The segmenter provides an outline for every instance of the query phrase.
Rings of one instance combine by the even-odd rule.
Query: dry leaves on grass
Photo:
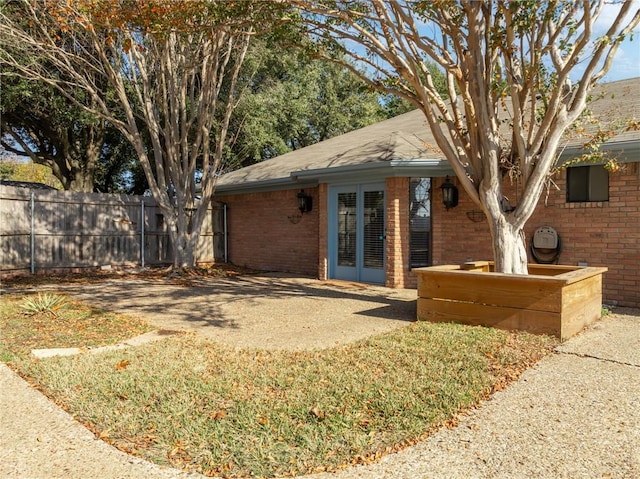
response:
[[[74,300],[64,295],[55,295],[64,299],[65,307],[56,309],[56,314],[52,315],[45,312],[26,316],[21,307],[25,300],[36,295],[20,295],[4,294],[0,311],[0,328],[2,332],[0,339],[0,349],[6,355],[28,355],[32,349],[80,347],[93,347],[116,343],[149,331],[154,329],[143,321],[138,319],[90,307],[81,301]],[[10,357],[4,359],[9,361]]]
[[[549,349],[550,340],[480,328],[443,324],[419,323],[345,347],[322,351],[286,352],[229,349],[191,334],[123,351],[36,363],[30,370],[45,383],[53,382],[77,417],[99,418],[100,424],[92,427],[95,432],[108,431],[107,441],[122,450],[177,467],[225,477],[279,477],[339,469],[350,465],[372,462],[422,440],[436,429],[456,423],[458,413],[486,398],[494,388],[500,388]]]
[[[107,270],[86,268],[76,272],[55,272],[33,275],[24,274],[7,277],[3,279],[3,287],[9,289],[15,289],[47,285],[72,285],[93,284],[112,279],[141,279],[149,281],[157,280],[168,281],[173,284],[189,286],[198,279],[228,277],[251,274],[255,274],[254,270],[229,264],[222,264],[205,267],[187,268],[176,271],[169,267],[121,268],[105,269]]]

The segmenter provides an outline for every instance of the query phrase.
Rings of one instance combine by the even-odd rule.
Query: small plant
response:
[[[66,300],[63,296],[47,293],[39,293],[37,297],[30,297],[25,299],[21,305],[21,308],[24,313],[28,315],[33,315],[41,313],[51,314],[51,315],[56,316],[59,309],[65,306]]]

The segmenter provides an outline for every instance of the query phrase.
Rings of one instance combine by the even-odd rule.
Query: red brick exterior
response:
[[[553,180],[559,189],[553,188],[543,194],[537,209],[525,228],[528,246],[534,230],[543,225],[553,226],[560,235],[562,247],[559,263],[574,265],[584,262],[591,266],[605,266],[610,269],[604,276],[604,302],[640,308],[640,164],[627,164],[624,170],[610,175],[609,201],[592,203],[566,203],[566,172],[561,173]],[[322,184],[315,188],[305,188],[313,197],[313,211],[302,215],[298,224],[297,189],[273,192],[222,196],[215,199],[228,204],[229,259],[232,263],[257,269],[290,272],[328,279],[328,240],[327,236],[328,214],[328,185]],[[471,260],[484,260],[493,258],[488,227],[481,211],[460,188],[458,206],[447,211],[442,204],[440,187],[443,179],[433,178],[432,183],[432,264],[457,264]],[[416,277],[409,269],[409,178],[389,177],[386,181],[386,286],[396,288],[416,288]],[[510,193],[511,204],[517,203],[516,193]]]
[[[492,255],[489,229],[484,216],[478,206],[474,204],[461,188],[456,178],[452,178],[451,182],[458,186],[459,192],[459,205],[447,210],[442,203],[442,195],[441,188],[444,178],[433,178],[431,187],[432,195],[431,221],[432,225],[432,261],[433,265],[450,264],[459,264],[466,261],[491,259]]]
[[[300,216],[297,197],[299,189],[236,195],[218,196],[214,200],[228,204],[228,231],[229,261],[236,265],[268,271],[292,272],[315,277],[317,273],[319,260],[318,251],[318,232],[319,205],[317,188],[305,188],[305,192],[313,197],[313,210]]]
[[[410,178],[394,177],[386,179],[386,247],[385,251],[386,257],[386,286],[394,288],[416,288],[416,277],[410,273],[409,264],[409,196],[409,188]]]
[[[576,265],[583,262],[591,266],[606,266],[610,270],[604,275],[603,294],[605,303],[640,308],[640,166],[637,162],[625,165],[624,170],[610,175],[609,186],[609,202],[567,203],[566,198],[566,172],[559,173],[553,180],[559,189],[551,188],[548,195],[544,193],[534,214],[525,227],[528,248],[534,232],[538,227],[546,225],[553,227],[559,234],[561,241],[560,264]],[[488,227],[485,221],[476,222],[472,220],[483,218],[477,206],[473,204],[460,188],[460,205],[447,211],[441,203],[440,187],[442,180],[433,179],[433,196],[432,221],[433,235],[433,264],[459,263],[469,260],[483,260],[492,258]],[[517,201],[514,195],[511,199],[512,205]]]

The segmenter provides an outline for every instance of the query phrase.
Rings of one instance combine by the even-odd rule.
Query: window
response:
[[[593,202],[608,201],[609,197],[609,180],[608,171],[601,165],[587,166],[569,167],[567,170],[567,202]]]
[[[410,206],[409,211],[410,219],[410,268],[431,266],[431,226],[430,203],[431,178],[412,178],[410,181]]]

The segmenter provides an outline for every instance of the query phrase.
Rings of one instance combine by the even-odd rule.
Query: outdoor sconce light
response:
[[[308,212],[312,211],[312,197],[304,193],[304,190],[299,190],[301,191],[297,194],[298,204],[298,208],[302,214]]]
[[[458,205],[458,190],[456,186],[451,182],[448,175],[441,187],[443,196],[443,202],[447,210]]]

